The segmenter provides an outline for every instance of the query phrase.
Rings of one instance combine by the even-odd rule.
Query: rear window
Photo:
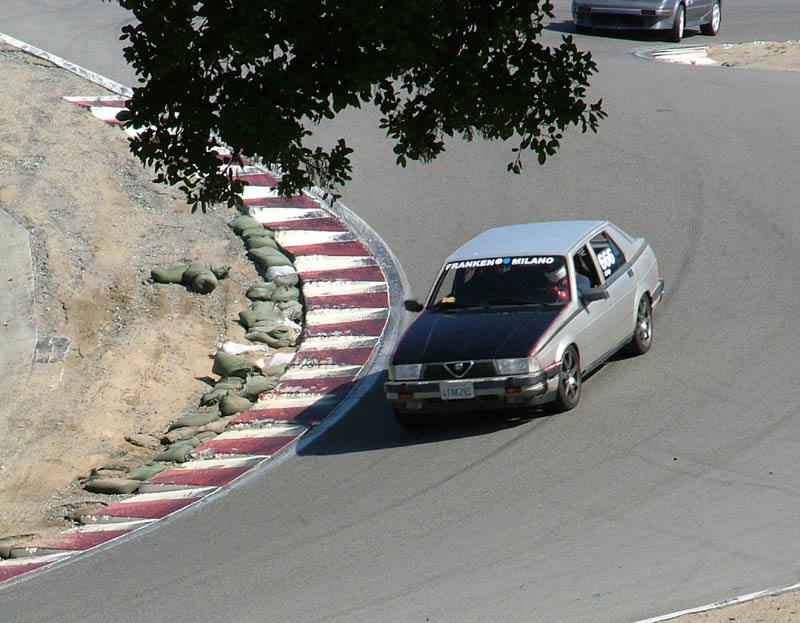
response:
[[[562,305],[570,299],[570,288],[565,258],[561,256],[523,256],[519,257],[488,258],[455,262],[445,265],[443,272],[429,300],[429,308],[441,308],[496,307],[520,305]]]

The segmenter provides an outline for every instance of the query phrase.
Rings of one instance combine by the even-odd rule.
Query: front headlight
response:
[[[497,359],[496,364],[499,374],[504,375],[517,375],[526,374],[540,370],[540,366],[532,356],[527,358],[519,358]]]
[[[392,380],[403,381],[418,380],[421,374],[422,364],[400,364],[398,365],[393,365],[389,366],[389,375]]]

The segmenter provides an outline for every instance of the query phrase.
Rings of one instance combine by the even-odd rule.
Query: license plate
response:
[[[471,399],[475,397],[473,383],[471,382],[458,382],[454,383],[444,383],[440,384],[440,391],[442,400],[450,400]]]

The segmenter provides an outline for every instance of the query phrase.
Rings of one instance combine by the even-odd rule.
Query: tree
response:
[[[342,138],[329,150],[305,145],[311,127],[345,109],[373,102],[382,114],[380,125],[393,140],[397,163],[405,167],[408,160],[430,161],[443,151],[445,137],[515,139],[508,170],[519,174],[524,150],[533,151],[541,164],[558,149],[563,131],[571,125],[594,131],[604,114],[600,102],[585,103],[588,78],[597,68],[589,53],[579,51],[571,36],[564,36],[558,48],[547,48],[537,41],[545,18],[554,16],[550,0],[321,0],[118,0],[121,6],[133,12],[138,22],[123,28],[126,58],[140,78],[120,119],[144,130],[131,141],[131,150],[144,164],[155,167],[157,182],[180,184],[193,208],[222,200],[235,205],[243,185],[232,175],[230,165],[242,163],[242,157],[257,158],[283,172],[277,190],[287,196],[315,184],[332,194],[351,177],[350,149]]]

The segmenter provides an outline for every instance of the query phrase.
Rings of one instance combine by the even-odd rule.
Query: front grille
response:
[[[466,373],[462,376],[458,377],[451,374],[445,367],[445,363],[429,363],[424,365],[421,380],[431,381],[442,380],[472,379],[479,378],[493,377],[497,375],[493,360],[484,360],[480,361],[474,361]]]

